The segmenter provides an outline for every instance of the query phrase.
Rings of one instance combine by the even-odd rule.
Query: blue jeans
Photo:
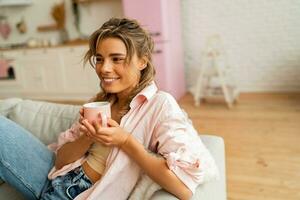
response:
[[[44,191],[43,191],[40,199],[43,200],[68,200],[73,199],[82,192],[91,187],[92,183],[89,178],[85,175],[83,170],[81,166],[67,173],[66,175],[57,177],[50,182],[49,182]]]
[[[92,184],[84,174],[81,168],[74,170],[63,176],[50,181],[47,176],[54,163],[55,155],[41,142],[26,130],[12,121],[0,115],[0,178],[18,190],[28,199],[72,199],[81,192],[90,187]]]

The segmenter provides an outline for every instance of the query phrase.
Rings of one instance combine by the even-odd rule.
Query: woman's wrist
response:
[[[120,146],[120,150],[121,149],[127,148],[126,147],[131,139],[132,137],[130,133],[126,133],[127,136],[124,141]]]

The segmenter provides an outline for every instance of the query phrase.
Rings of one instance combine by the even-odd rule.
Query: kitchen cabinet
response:
[[[21,76],[22,86],[25,92],[30,93],[54,92],[61,87],[61,79],[60,77],[61,71],[57,57],[57,52],[54,50],[50,51],[32,50],[22,51],[18,57],[16,57],[17,65],[19,65],[20,71],[19,76]]]
[[[177,99],[183,96],[186,91],[185,86],[185,76],[183,60],[183,55],[181,33],[180,8],[180,0],[151,0],[153,1],[145,0],[122,0],[124,15],[129,18],[136,19],[140,22],[143,27],[149,31],[155,43],[155,48],[153,56],[153,61],[157,73],[156,80],[159,89],[169,92]]]
[[[74,93],[79,92],[86,93],[84,92],[94,93],[99,90],[99,81],[95,72],[93,68],[91,68],[88,64],[85,66],[83,66],[83,58],[85,53],[87,49],[83,48],[68,48],[70,49],[65,49],[61,50],[61,54],[60,54],[63,67],[62,68],[64,77],[63,79],[64,83],[63,84],[64,90],[69,91]]]
[[[84,54],[87,49],[87,46],[77,46],[75,47],[62,47],[56,48],[36,49],[14,50],[4,51],[0,52],[2,58],[8,57],[6,58],[14,59],[10,65],[14,67],[16,79],[8,80],[0,80],[0,98],[15,97],[38,99],[61,100],[86,100],[97,93],[99,90],[99,81],[94,69],[89,66],[83,67],[83,61],[82,61]]]

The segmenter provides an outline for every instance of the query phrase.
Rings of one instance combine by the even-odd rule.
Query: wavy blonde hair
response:
[[[95,68],[95,58],[97,47],[101,41],[107,38],[118,38],[125,44],[126,48],[126,62],[129,63],[136,52],[138,59],[145,58],[147,66],[142,70],[139,82],[137,86],[132,90],[130,95],[129,95],[125,105],[120,111],[119,115],[122,117],[130,110],[129,105],[132,100],[136,95],[153,81],[155,76],[155,70],[152,61],[152,55],[154,47],[154,43],[149,33],[141,27],[141,25],[135,20],[124,18],[112,18],[106,22],[97,30],[90,36],[89,41],[89,49],[83,58],[85,63],[89,62],[92,67]],[[117,100],[116,94],[110,93],[106,93],[102,87],[102,92],[100,92],[90,101],[108,101],[112,103]]]

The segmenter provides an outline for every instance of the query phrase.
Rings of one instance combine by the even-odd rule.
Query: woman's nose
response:
[[[111,72],[112,71],[112,67],[113,67],[111,62],[107,61],[104,61],[104,62],[102,66],[102,71],[105,72]]]

